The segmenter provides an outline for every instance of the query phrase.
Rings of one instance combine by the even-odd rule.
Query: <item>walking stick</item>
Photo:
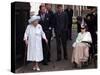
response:
[[[26,61],[27,51],[27,46],[25,46],[25,50],[24,61],[24,67],[26,65]]]

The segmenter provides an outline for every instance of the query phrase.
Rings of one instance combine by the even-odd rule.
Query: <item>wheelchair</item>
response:
[[[91,42],[91,47],[89,49],[89,56],[88,61],[88,65],[93,64],[94,64],[95,69],[97,66],[97,33],[96,35],[95,40],[92,44]]]

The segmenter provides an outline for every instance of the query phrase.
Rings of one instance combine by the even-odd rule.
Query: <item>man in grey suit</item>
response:
[[[64,58],[64,59],[68,60],[67,59],[67,48],[66,47],[67,41],[68,27],[68,17],[67,13],[64,12],[63,9],[62,5],[57,5],[57,12],[55,14],[55,22],[54,26],[56,38],[57,50],[57,61],[59,61],[63,58],[60,57],[62,56],[61,53],[62,55],[61,51],[62,53],[61,48],[61,44],[62,44],[64,56],[63,54]]]

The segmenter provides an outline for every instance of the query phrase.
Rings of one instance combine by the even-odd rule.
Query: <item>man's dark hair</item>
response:
[[[62,7],[62,6],[63,5],[59,4],[58,3],[57,8]]]
[[[46,3],[45,2],[45,7],[46,5],[50,5],[52,4]]]
[[[39,7],[40,11],[42,7],[46,7],[44,5],[40,5]]]

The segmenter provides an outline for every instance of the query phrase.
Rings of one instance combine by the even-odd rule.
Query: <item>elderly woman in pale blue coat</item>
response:
[[[41,18],[38,16],[33,16],[29,19],[29,23],[31,23],[27,26],[24,36],[24,40],[26,44],[27,48],[27,61],[33,61],[33,70],[38,70],[39,72],[40,69],[38,63],[39,62],[43,60],[43,56],[42,45],[42,41],[41,40],[42,38],[45,39],[46,42],[48,42],[46,38],[45,34],[42,29],[42,27],[39,23],[38,25],[38,20]]]
[[[87,31],[87,27],[86,26],[82,26],[81,28],[81,32],[79,33],[78,34],[78,35],[75,42],[73,44],[73,49],[72,58],[72,62],[74,65],[74,67],[81,67],[82,65],[82,63],[87,62],[89,55],[89,51],[90,43],[92,43],[92,40],[90,32]]]

